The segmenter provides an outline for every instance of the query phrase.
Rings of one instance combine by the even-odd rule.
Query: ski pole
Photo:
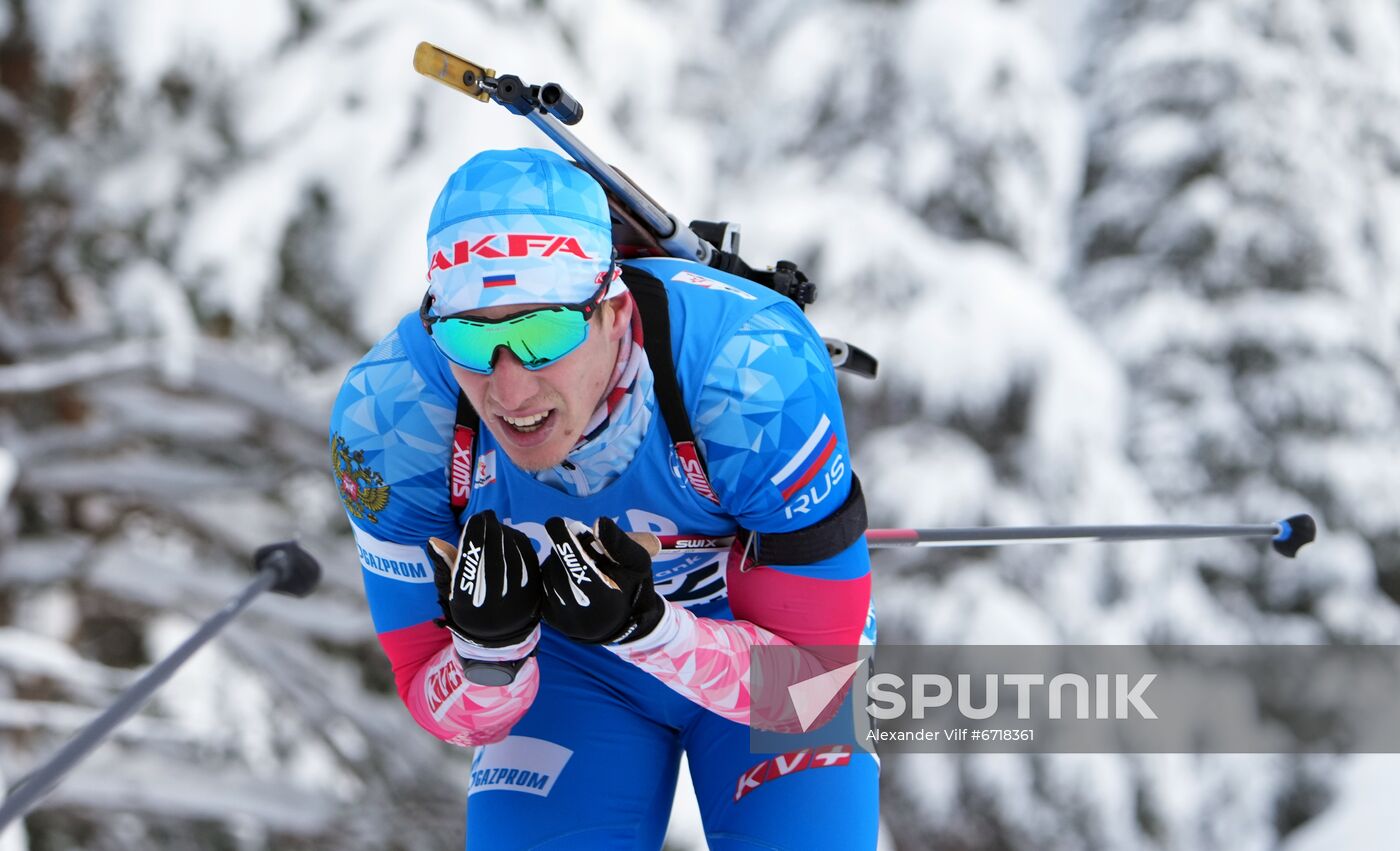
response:
[[[57,786],[68,772],[81,761],[119,725],[148,701],[185,661],[242,611],[261,593],[268,590],[300,598],[309,595],[320,580],[320,567],[314,558],[294,542],[282,542],[257,549],[253,560],[257,576],[239,595],[231,600],[173,652],[150,669],[122,693],[110,707],[80,731],[46,762],[17,782],[0,803],[0,833],[14,820],[25,815]]]
[[[867,545],[872,549],[907,547],[938,547],[943,548],[997,546],[1011,544],[1109,542],[1218,538],[1268,538],[1277,552],[1289,558],[1295,557],[1299,549],[1316,538],[1316,523],[1310,515],[1300,514],[1269,524],[1243,525],[1183,525],[1179,524],[993,527],[929,529],[868,529],[865,534]],[[717,552],[729,549],[735,539],[731,536],[678,535],[658,535],[650,533],[628,533],[654,556],[662,552],[692,551]]]

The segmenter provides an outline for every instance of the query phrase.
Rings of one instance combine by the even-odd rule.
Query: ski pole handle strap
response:
[[[861,539],[868,527],[868,519],[865,501],[858,477],[852,474],[851,489],[845,502],[830,515],[812,526],[786,533],[749,533],[741,528],[739,535],[754,534],[757,540],[752,554],[757,565],[800,565],[816,563],[839,554]]]

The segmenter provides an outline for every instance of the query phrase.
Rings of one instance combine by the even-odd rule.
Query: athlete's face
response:
[[[633,307],[631,299],[609,299],[592,318],[587,339],[578,348],[542,369],[528,371],[508,348],[499,348],[492,374],[480,375],[451,364],[454,376],[482,420],[514,464],[523,470],[536,471],[558,466],[577,443],[609,384],[619,353],[619,343],[631,319]],[[491,319],[543,306],[526,304],[486,308],[472,314]]]

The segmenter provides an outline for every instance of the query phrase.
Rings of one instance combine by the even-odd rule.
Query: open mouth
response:
[[[522,417],[513,417],[501,415],[499,418],[503,421],[513,430],[522,434],[528,434],[539,430],[547,423],[552,413],[552,409],[546,411]]]

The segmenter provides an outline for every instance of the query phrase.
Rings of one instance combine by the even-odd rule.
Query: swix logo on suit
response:
[[[717,505],[720,503],[711,486],[699,458],[694,443],[689,441],[675,443],[675,447],[684,475],[696,493]]]
[[[546,258],[559,254],[567,254],[583,260],[594,260],[584,250],[576,237],[545,234],[489,234],[453,243],[451,260],[442,251],[436,252],[430,262],[426,278],[431,281],[435,271],[470,263],[473,258],[492,260],[535,256]],[[495,286],[510,285],[499,281]],[[512,275],[510,284],[515,283]]]
[[[450,468],[451,498],[454,508],[465,506],[470,496],[473,474],[473,442],[476,434],[473,429],[463,426],[456,426],[454,430],[451,464]]]

